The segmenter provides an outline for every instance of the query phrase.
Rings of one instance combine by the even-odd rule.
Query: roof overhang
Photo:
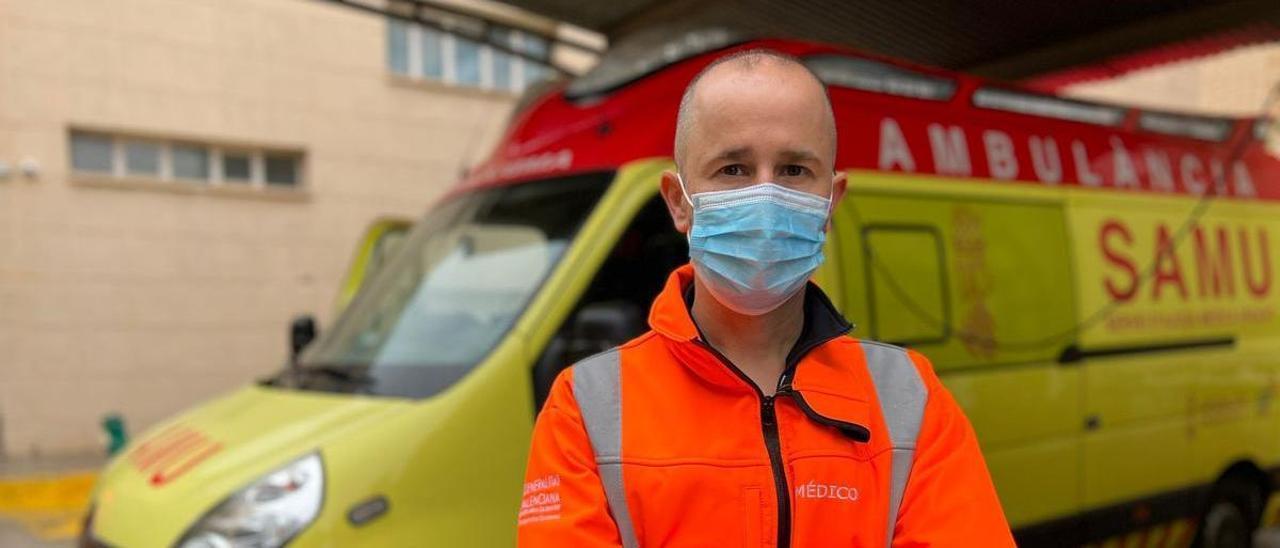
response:
[[[911,2],[851,2],[844,0],[612,0],[608,2],[583,2],[579,0],[502,0],[528,11],[603,33],[614,45],[645,29],[662,28],[673,32],[713,26],[735,29],[752,35],[803,39],[833,43],[915,62],[1005,80],[1018,80],[1104,62],[1136,52],[1250,28],[1280,28],[1280,2],[1273,0],[1150,0],[1139,2],[1116,2],[1112,0],[1031,0],[971,3],[930,0]]]

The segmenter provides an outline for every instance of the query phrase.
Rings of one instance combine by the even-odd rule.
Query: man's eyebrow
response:
[[[742,161],[751,157],[751,151],[749,147],[745,146],[741,146],[725,150],[714,156],[711,160],[713,162],[724,160],[733,161]]]
[[[817,154],[811,151],[802,149],[790,149],[781,151],[779,155],[781,160],[786,162],[803,163],[820,163],[820,159]]]

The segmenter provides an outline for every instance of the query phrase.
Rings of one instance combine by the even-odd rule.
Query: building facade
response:
[[[133,434],[179,410],[280,369],[286,363],[289,320],[302,313],[315,314],[324,330],[341,280],[362,228],[380,216],[416,217],[489,150],[524,88],[554,74],[546,65],[500,52],[483,44],[341,5],[309,0],[1,0],[0,5],[0,458],[103,450],[102,418],[119,413]],[[463,2],[523,25],[493,26],[494,37],[536,56],[556,55],[545,37],[557,25],[502,6]]]
[[[1233,116],[1258,116],[1268,93],[1280,82],[1280,43],[1265,43],[1239,48],[1210,56],[1185,60],[1140,70],[1109,79],[1075,84],[1062,89],[1062,94],[1086,99],[1178,111]]]

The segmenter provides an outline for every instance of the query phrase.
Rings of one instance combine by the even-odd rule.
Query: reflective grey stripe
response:
[[[891,446],[891,487],[886,538],[886,546],[891,545],[901,502],[910,473],[928,394],[916,368],[904,349],[869,341],[860,340],[889,434]]]
[[[583,418],[584,424],[592,446],[598,470],[608,503],[610,512],[618,529],[623,546],[629,548],[639,547],[628,508],[623,482],[621,456],[622,439],[620,354],[617,348],[609,351],[589,357],[573,366],[573,392]]]

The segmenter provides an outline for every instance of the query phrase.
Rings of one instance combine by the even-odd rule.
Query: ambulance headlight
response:
[[[206,514],[190,528],[179,544],[180,548],[211,548],[274,547],[282,546],[300,532],[315,519],[319,512],[323,498],[324,474],[322,462],[318,453],[313,453],[290,463],[267,474],[224,500]]]

